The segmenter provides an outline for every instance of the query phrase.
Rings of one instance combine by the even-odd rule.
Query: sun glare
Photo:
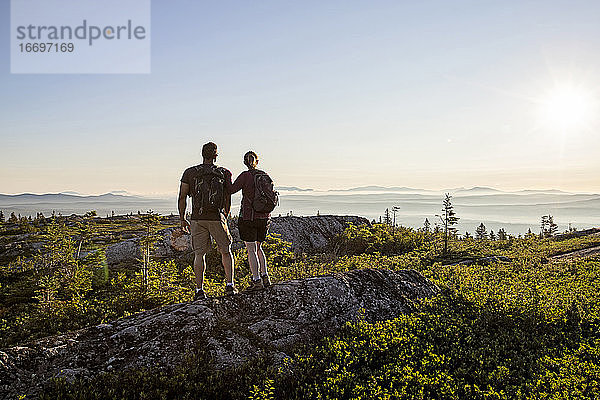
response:
[[[552,127],[565,130],[583,127],[589,125],[593,116],[592,107],[594,101],[590,93],[580,88],[572,86],[565,86],[556,88],[549,93],[541,103],[542,118],[544,122]]]

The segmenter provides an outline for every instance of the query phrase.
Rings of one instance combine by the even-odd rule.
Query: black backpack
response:
[[[269,175],[263,171],[257,170],[252,170],[252,174],[254,178],[254,182],[255,194],[252,203],[253,208],[256,212],[263,213],[271,213],[279,203],[279,193],[274,190],[273,182]]]
[[[225,205],[225,174],[222,169],[214,165],[199,165],[195,167],[197,172],[192,191],[193,204],[197,204],[199,210],[199,214],[219,212],[223,210]]]

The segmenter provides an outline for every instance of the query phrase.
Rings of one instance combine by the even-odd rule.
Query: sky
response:
[[[599,121],[600,67],[600,1],[301,1],[240,1],[154,0],[151,15],[151,74],[10,74],[10,1],[0,0],[0,193],[74,191],[95,194],[118,190],[151,195],[176,192],[183,169],[201,162],[201,145],[210,140],[220,145],[217,163],[230,169],[235,176],[244,170],[242,155],[250,149],[258,153],[260,164],[279,185],[319,189],[347,188],[366,185],[403,186],[435,190],[454,187],[491,186],[506,190],[551,188],[583,192],[600,192]]]

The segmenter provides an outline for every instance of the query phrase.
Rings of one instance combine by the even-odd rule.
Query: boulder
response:
[[[111,245],[107,246],[106,251],[106,260],[109,265],[128,264],[139,262],[138,260],[141,258],[141,254],[139,244],[137,239],[130,239],[128,240]]]

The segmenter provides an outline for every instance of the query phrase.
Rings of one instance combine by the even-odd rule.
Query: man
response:
[[[225,295],[232,295],[237,293],[234,283],[233,259],[230,247],[232,241],[227,224],[227,216],[230,210],[231,196],[229,189],[231,185],[231,172],[214,164],[218,155],[216,143],[210,142],[204,145],[202,149],[203,163],[189,168],[185,170],[181,179],[178,201],[178,207],[182,230],[192,235],[192,245],[194,252],[194,268],[196,287],[195,300],[206,298],[203,286],[205,267],[205,255],[210,247],[212,237],[216,242],[220,252],[225,272],[226,280]],[[187,196],[192,196],[192,208],[191,221],[187,221],[185,217],[187,202]]]

